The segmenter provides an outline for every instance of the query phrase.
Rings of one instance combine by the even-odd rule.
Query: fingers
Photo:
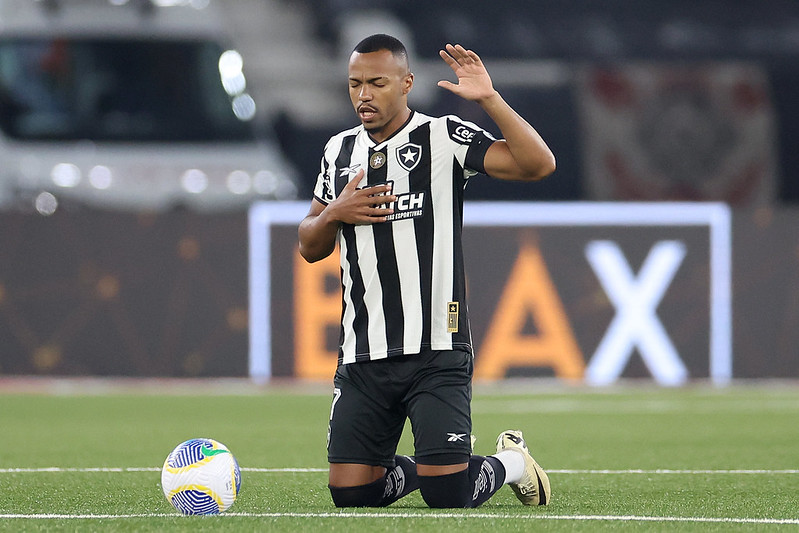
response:
[[[378,206],[392,203],[396,200],[396,196],[389,194],[391,190],[391,185],[376,185],[376,186],[364,188],[360,190],[367,195],[372,206]]]
[[[387,220],[387,216],[393,214],[394,209],[390,207],[390,204],[396,201],[396,197],[391,195],[387,195],[382,192],[377,194],[372,194],[368,196],[369,205],[363,205],[354,211],[352,222],[357,225],[384,222]],[[382,189],[382,185],[369,189]],[[358,192],[370,190],[368,189],[363,189]]]
[[[385,207],[373,207],[367,211],[359,222],[355,222],[358,224],[369,224],[373,223],[384,222],[387,220],[387,216],[393,214],[393,209]]]
[[[440,50],[439,53],[440,57],[451,67],[453,67],[457,66],[457,61],[445,50]],[[449,46],[451,45],[446,45]]]
[[[354,178],[347,183],[343,189],[351,191],[357,190],[365,174],[364,169],[360,169],[356,174]]]
[[[347,183],[335,203],[336,220],[346,223],[358,225],[385,222],[387,216],[393,214],[394,210],[391,206],[398,198],[391,194],[392,186],[386,183],[377,185],[360,187],[366,172],[361,168],[352,180]]]
[[[392,187],[388,184],[383,184],[371,186],[360,187],[364,177],[365,173],[364,169],[359,169],[354,178],[347,183],[343,189],[352,194],[355,193],[364,196],[372,197],[373,196],[377,197],[391,191]],[[389,203],[387,202],[377,202],[380,203]]]
[[[478,63],[481,61],[478,55],[474,51],[465,49],[464,47],[459,44],[454,45],[450,44],[446,44],[445,49],[439,52],[442,59],[453,68],[457,65],[464,65],[472,63]]]
[[[455,92],[455,88],[457,86],[453,83],[449,81],[445,80],[442,80],[437,83],[437,86],[451,91]]]

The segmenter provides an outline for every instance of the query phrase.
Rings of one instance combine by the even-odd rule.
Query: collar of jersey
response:
[[[384,140],[379,143],[364,129],[370,141],[373,143],[374,147],[384,144],[404,130],[413,119],[416,113],[413,109],[405,123],[397,129],[397,130]]]

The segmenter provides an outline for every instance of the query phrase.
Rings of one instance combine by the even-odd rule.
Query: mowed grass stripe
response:
[[[660,399],[636,402],[630,402],[626,399],[615,398],[599,399],[593,398],[589,400],[578,398],[567,399],[563,398],[552,399],[531,397],[524,399],[488,398],[477,398],[473,400],[472,409],[473,414],[491,415],[504,414],[518,415],[523,414],[560,414],[645,415],[689,412],[695,415],[723,413],[756,413],[766,411],[774,413],[799,411],[799,404],[793,399],[765,399],[755,402],[733,398],[718,397],[712,404],[696,405],[689,400],[681,399]]]
[[[787,518],[756,518],[710,517],[648,516],[622,515],[525,515],[494,513],[473,513],[467,510],[458,513],[433,511],[422,513],[397,512],[397,513],[382,512],[298,513],[223,513],[217,518],[336,518],[351,519],[355,518],[418,519],[486,519],[583,521],[659,522],[708,523],[774,525],[799,525],[799,519]],[[135,514],[0,514],[0,519],[63,520],[77,519],[84,520],[132,519],[149,518],[174,518],[177,514],[165,513],[142,513]]]

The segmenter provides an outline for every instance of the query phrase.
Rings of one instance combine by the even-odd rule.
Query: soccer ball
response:
[[[204,515],[221,513],[232,506],[239,492],[241,480],[240,468],[235,458],[226,446],[214,440],[205,438],[195,438],[179,444],[167,457],[162,469],[161,484],[165,497],[177,510],[186,515]]]

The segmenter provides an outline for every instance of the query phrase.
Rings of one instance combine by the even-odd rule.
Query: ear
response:
[[[406,95],[411,91],[413,84],[414,80],[414,76],[413,73],[408,73],[404,79],[403,82],[403,94]]]

